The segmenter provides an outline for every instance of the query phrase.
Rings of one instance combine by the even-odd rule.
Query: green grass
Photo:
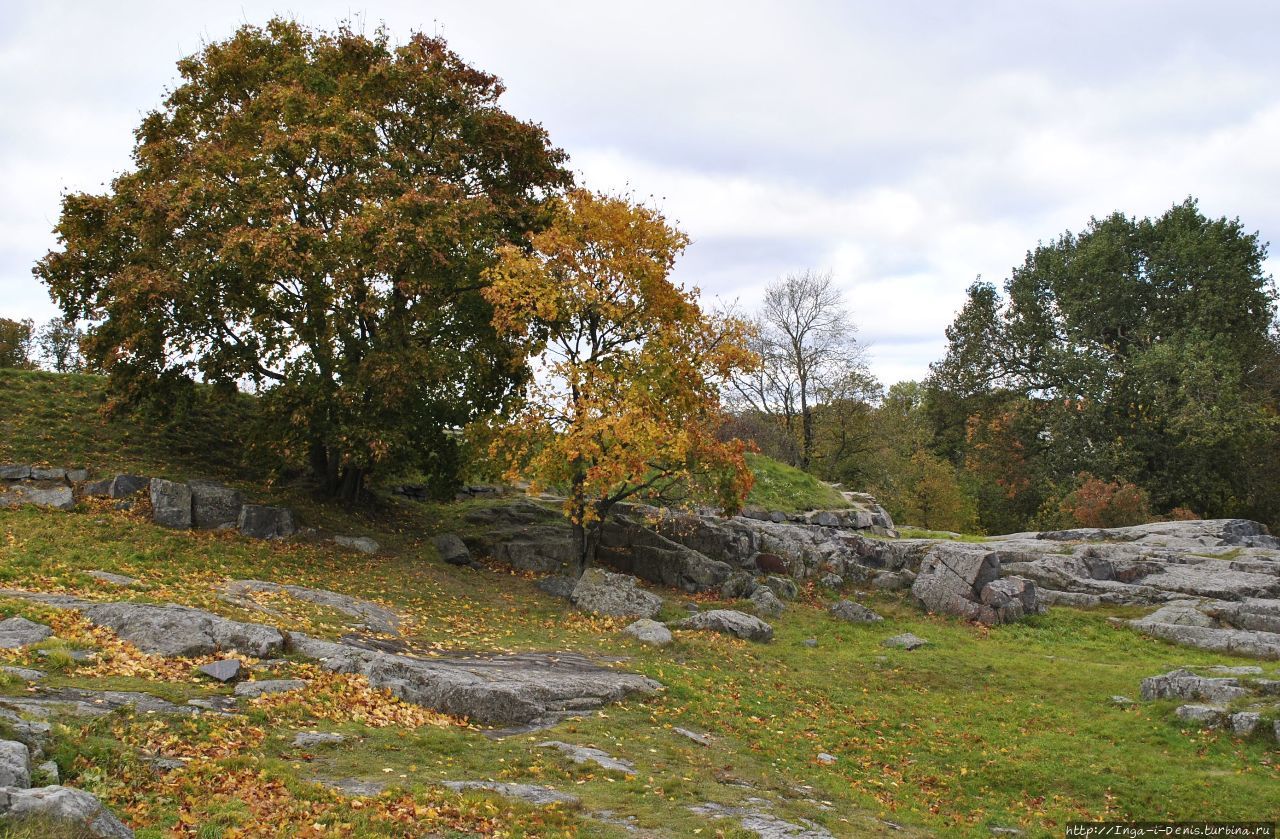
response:
[[[303,707],[271,715],[255,710],[233,724],[235,737],[262,730],[231,753],[161,778],[144,765],[127,737],[152,743],[221,742],[223,722],[138,719],[119,714],[93,721],[69,721],[52,752],[69,782],[99,794],[118,811],[130,808],[142,839],[164,836],[185,817],[199,820],[201,835],[273,835],[275,819],[252,809],[265,789],[279,795],[271,807],[334,807],[317,818],[343,836],[399,835],[373,816],[396,802],[488,819],[513,835],[619,837],[627,833],[586,817],[599,809],[634,816],[638,826],[664,836],[747,836],[731,822],[710,822],[687,811],[690,804],[768,798],[777,816],[819,822],[840,838],[883,834],[880,818],[907,826],[899,835],[990,836],[990,826],[1017,826],[1029,836],[1058,836],[1071,820],[1250,820],[1280,811],[1280,764],[1273,744],[1182,726],[1167,701],[1114,707],[1111,694],[1136,696],[1141,678],[1183,665],[1254,662],[1166,645],[1106,622],[1129,611],[1057,609],[1022,623],[990,629],[922,614],[899,594],[863,592],[857,596],[886,618],[881,625],[854,625],[833,621],[813,588],[774,621],[776,639],[766,646],[685,632],[663,650],[634,644],[617,632],[625,622],[586,618],[538,590],[526,575],[446,567],[428,544],[432,532],[457,528],[467,505],[388,505],[372,516],[330,511],[311,502],[304,515],[364,531],[395,550],[369,558],[320,544],[254,542],[232,534],[187,534],[162,530],[129,513],[87,508],[68,513],[30,509],[0,510],[0,587],[63,588],[94,596],[188,603],[239,619],[266,620],[218,601],[217,588],[227,578],[245,577],[324,587],[382,601],[408,616],[416,644],[463,650],[573,650],[605,657],[663,682],[658,696],[622,703],[546,732],[494,741],[466,728],[428,726],[412,730],[315,719]],[[492,779],[547,784],[581,797],[583,809],[543,811],[477,793],[458,796],[435,785],[447,779]],[[68,424],[39,446],[6,440],[15,457],[57,463],[120,438],[114,426]],[[49,678],[50,685],[149,690],[174,701],[226,691],[194,677],[151,686],[140,676],[90,677],[71,665]],[[545,738],[595,746],[638,765],[635,777],[589,770],[535,744]],[[397,789],[356,807],[310,782],[319,777],[379,780]],[[345,630],[340,616],[303,604],[282,604],[315,634],[333,637]],[[156,474],[217,467],[192,453],[168,464],[125,451],[116,464],[143,463]],[[290,746],[300,728],[344,732],[347,743],[301,751]],[[83,575],[89,569],[114,570],[143,580],[140,590],[105,589]],[[883,648],[883,638],[910,630],[932,642],[913,653]],[[51,616],[32,603],[0,599],[0,615]],[[715,741],[705,748],[675,734],[674,725],[710,733]],[[221,783],[238,772],[255,780],[253,789],[229,793]],[[793,470],[757,460],[753,467],[789,479]],[[255,496],[290,497],[280,488],[255,487]],[[1,412],[12,429],[39,425]],[[39,666],[28,652],[4,661]],[[838,756],[831,767],[816,762],[820,751]],[[657,590],[674,603],[689,598],[682,592]],[[27,687],[9,681],[0,692],[21,693]],[[777,497],[803,497],[794,487]]]
[[[969,534],[959,534],[948,531],[939,531],[910,527],[898,527],[899,538],[908,539],[933,539],[979,543],[987,541],[986,537]]]
[[[760,454],[747,454],[747,460],[755,478],[755,483],[746,501],[747,506],[787,512],[801,512],[819,509],[837,509],[852,506],[838,490],[805,472]]]

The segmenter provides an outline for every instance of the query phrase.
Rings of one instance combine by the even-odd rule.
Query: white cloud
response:
[[[1266,2],[1222,3],[1208,16],[1200,3],[1120,4],[1091,0],[1060,6],[996,2],[954,4],[661,2],[636,5],[388,0],[367,13],[345,2],[308,2],[303,21],[326,28],[355,15],[369,31],[383,19],[397,38],[414,29],[442,31],[459,53],[508,82],[508,108],[545,125],[590,185],[650,198],[694,236],[678,275],[711,295],[752,303],[769,280],[790,269],[831,268],[845,289],[881,379],[919,378],[943,350],[943,332],[976,275],[999,282],[1035,243],[1115,210],[1149,216],[1192,194],[1208,214],[1237,216],[1268,240],[1280,232],[1280,211],[1273,194],[1280,175],[1280,59],[1270,42],[1280,9]],[[128,164],[132,128],[175,79],[174,61],[210,40],[291,9],[274,1],[241,4],[125,2],[105,6],[48,2],[16,10],[0,37],[0,316],[48,316],[53,310],[28,271],[49,247],[61,189],[96,189]]]

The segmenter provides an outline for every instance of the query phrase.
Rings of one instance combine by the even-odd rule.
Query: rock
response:
[[[93,579],[113,585],[125,587],[135,586],[140,582],[137,579],[123,575],[97,570],[91,570],[85,573]]]
[[[807,638],[802,642],[804,646],[811,648],[815,648],[819,645],[816,638]]]
[[[1273,616],[1280,614],[1280,601],[1252,599],[1239,603],[1218,603],[1181,600],[1168,603],[1148,616],[1127,622],[1129,626],[1141,633],[1170,642],[1212,651],[1271,659],[1280,659],[1280,632],[1231,626],[1232,622],[1248,627],[1269,626]]]
[[[925,557],[911,589],[913,597],[922,608],[934,613],[952,615],[990,625],[1007,622],[1042,611],[1033,582],[1020,578],[1000,580],[1001,564],[998,553],[984,546],[950,543],[936,545]]]
[[[755,834],[762,839],[834,839],[831,833],[819,825],[805,820],[803,825],[791,823],[767,813],[747,807],[732,807],[714,803],[691,805],[688,809],[696,814],[713,819],[735,818],[744,829]]]
[[[720,586],[720,595],[725,599],[748,599],[761,587],[752,576],[744,572],[739,572],[734,574]]]
[[[332,537],[332,542],[342,547],[370,555],[378,553],[380,546],[376,541],[368,537],[360,537],[342,536],[341,535]]]
[[[60,467],[43,467],[31,466],[30,478],[33,480],[50,481],[67,481],[67,469]]]
[[[600,615],[627,617],[652,618],[661,609],[662,601],[660,597],[637,587],[635,578],[625,575],[612,573],[596,568],[589,568],[579,579],[570,598],[571,602],[580,610]]]
[[[1143,679],[1141,686],[1141,697],[1147,701],[1172,698],[1181,699],[1205,700],[1213,702],[1227,702],[1248,696],[1250,692],[1235,678],[1209,678],[1198,676],[1186,669],[1179,669],[1164,674]]]
[[[837,758],[831,754],[825,753],[820,753],[816,756],[816,760],[821,764],[826,765],[831,765],[837,762]]]
[[[840,575],[833,573],[826,573],[820,579],[820,583],[829,588],[838,589],[844,586],[844,579]]]
[[[96,653],[90,650],[68,649],[65,648],[58,651],[68,657],[74,662],[79,663],[85,663],[94,661],[97,657]],[[53,650],[42,649],[35,652],[41,659],[46,659],[53,655]]]
[[[121,499],[149,489],[151,479],[146,477],[131,475],[117,475],[111,481],[108,494],[111,498]]]
[[[298,732],[292,740],[292,746],[296,748],[313,748],[323,745],[338,745],[346,742],[346,737],[340,733],[318,732]]]
[[[20,667],[8,666],[0,666],[0,671],[25,681],[36,681],[44,678],[46,674],[42,671]]]
[[[378,796],[386,789],[387,785],[379,781],[370,781],[353,778],[343,778],[341,779],[315,779],[321,784],[353,798],[369,798]]]
[[[785,606],[770,588],[760,587],[749,598],[754,612],[758,615],[765,618],[777,617],[783,613]]]
[[[160,526],[178,529],[190,529],[193,522],[192,503],[192,490],[188,485],[157,478],[150,481],[150,496],[152,507],[152,521]]]
[[[26,746],[33,758],[38,759],[43,756],[45,748],[48,746],[51,733],[51,725],[46,722],[25,719],[16,712],[0,707],[0,720],[6,731],[6,736],[11,737]]]
[[[233,681],[241,674],[241,661],[234,659],[224,659],[199,666],[198,671],[220,682],[225,683]]]
[[[774,523],[780,523],[787,522],[789,518],[788,514],[784,512],[775,510],[769,513],[769,520]]]
[[[734,610],[723,610],[717,609],[698,613],[680,621],[669,624],[672,628],[686,630],[707,630],[731,635],[746,640],[766,642],[773,639],[773,628],[767,623],[754,616]]]
[[[21,617],[11,617],[0,622],[0,649],[16,649],[40,642],[53,636],[53,630],[48,626],[36,623]]]
[[[1250,736],[1258,727],[1261,723],[1262,719],[1261,714],[1257,712],[1243,711],[1232,714],[1229,719],[1233,732],[1236,736],[1245,737]]]
[[[0,740],[0,787],[11,787],[26,788],[31,786],[31,778],[30,755],[27,746],[23,743],[11,740]]]
[[[432,540],[433,544],[443,561],[448,564],[458,566],[470,566],[473,562],[470,552],[465,543],[456,534],[447,533],[435,536]]]
[[[712,738],[708,735],[699,733],[680,727],[672,727],[674,732],[704,747],[710,747],[713,742]]]
[[[32,470],[30,465],[24,465],[6,464],[0,466],[0,480],[13,481],[29,479],[32,475]]]
[[[304,689],[307,683],[303,680],[297,679],[279,679],[275,680],[249,681],[238,683],[232,692],[238,697],[256,698],[266,695],[289,692]]]
[[[1111,704],[1121,707],[1129,706],[1134,704],[1134,702],[1131,698],[1121,695],[1114,695],[1110,697]]]
[[[444,781],[441,785],[455,792],[477,790],[493,792],[505,797],[520,800],[535,806],[545,806],[560,804],[573,809],[581,805],[580,799],[575,796],[557,791],[547,787],[527,784],[508,783],[489,781]]]
[[[642,643],[654,646],[663,647],[669,645],[673,640],[672,633],[663,624],[647,618],[635,621],[624,629],[623,633]]]
[[[929,641],[911,633],[904,633],[887,639],[882,642],[882,646],[905,649],[909,651],[927,645]]]
[[[834,618],[855,623],[868,623],[881,622],[883,618],[865,606],[849,600],[841,600],[831,606],[829,612]]]
[[[601,525],[599,548],[600,558],[603,563],[645,580],[693,592],[705,591],[722,585],[733,573],[733,568],[727,563],[710,557],[647,526],[642,517],[625,514],[616,514]]]
[[[75,504],[74,495],[71,487],[63,485],[53,486],[40,486],[32,484],[11,484],[6,487],[0,486],[0,507],[15,507],[25,505],[30,505],[66,511],[74,508]]]
[[[138,713],[188,715],[196,713],[195,708],[180,706],[146,693],[128,691],[68,688],[44,689],[15,696],[0,697],[0,704],[25,714],[46,718],[53,714],[92,717],[102,716],[123,708],[131,708]]]
[[[794,600],[798,595],[798,587],[795,581],[789,577],[771,576],[767,576],[764,581],[764,585],[768,587],[779,598],[785,600]]]
[[[283,539],[292,536],[296,531],[296,526],[291,512],[288,508],[253,504],[244,504],[240,509],[237,521],[237,528],[241,534],[251,538],[264,539]]]
[[[555,597],[566,599],[570,598],[577,583],[577,579],[561,575],[552,575],[539,579],[535,587],[542,591]]]
[[[1196,704],[1186,704],[1178,707],[1175,711],[1176,716],[1183,721],[1197,723],[1207,726],[1216,725],[1224,714],[1222,708],[1215,706]]]
[[[328,671],[365,675],[374,688],[386,688],[402,700],[487,725],[539,724],[598,707],[634,694],[649,694],[662,686],[643,676],[598,665],[581,656],[569,653],[545,654],[534,653],[425,659],[314,639],[297,632],[290,634],[290,651],[319,660]]]
[[[604,751],[591,747],[579,746],[559,741],[546,741],[537,744],[537,748],[555,748],[571,758],[574,763],[580,764],[593,763],[604,769],[629,774],[635,774],[635,766],[629,762],[614,758]]]
[[[0,815],[19,819],[36,818],[81,829],[95,839],[132,839],[134,833],[108,810],[92,795],[81,790],[54,785],[40,788],[23,790],[11,788],[0,788]]]
[[[233,621],[209,612],[174,604],[158,605],[135,603],[90,603],[83,600],[77,608],[94,624],[108,628],[143,651],[169,657],[192,657],[233,650],[258,658],[272,657],[283,649],[284,639],[279,631],[270,626]]]
[[[234,580],[224,585],[223,592],[227,601],[250,609],[262,609],[248,594],[255,592],[285,593],[296,599],[330,608],[362,621],[363,625],[374,632],[393,635],[398,634],[400,620],[399,615],[387,607],[342,593],[296,585],[286,585],[256,580]]]
[[[192,503],[192,520],[194,527],[202,529],[217,529],[237,526],[244,501],[242,495],[239,491],[215,482],[198,480],[188,482],[191,491]]]
[[[36,767],[36,772],[43,778],[46,783],[53,784],[58,784],[60,780],[60,771],[55,760],[48,760],[43,762]]]

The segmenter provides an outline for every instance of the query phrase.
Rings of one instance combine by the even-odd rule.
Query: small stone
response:
[[[1223,714],[1223,710],[1219,707],[1199,704],[1188,704],[1177,707],[1174,714],[1182,721],[1200,723],[1206,725],[1213,725],[1217,723]]]
[[[680,727],[672,727],[674,732],[704,747],[710,747],[713,741],[709,735],[698,733],[691,730]]]
[[[233,692],[235,696],[254,698],[266,695],[293,691],[302,689],[306,687],[306,682],[298,679],[281,679],[279,680],[269,680],[242,682],[236,685]]]
[[[868,608],[862,605],[849,600],[841,600],[830,607],[829,612],[834,618],[854,623],[868,623],[881,622],[883,618]]]
[[[97,655],[94,651],[71,649],[67,649],[63,651],[76,663],[86,663],[91,662],[97,659]],[[47,659],[53,654],[53,651],[47,650],[39,650],[35,652],[40,658]]]
[[[802,642],[804,646],[811,648],[815,648],[819,645],[816,638],[807,638]]]
[[[687,630],[708,630],[731,635],[746,640],[766,642],[772,640],[774,632],[772,626],[757,617],[734,610],[723,610],[717,609],[697,613],[686,619],[669,624],[672,628]]]
[[[1020,836],[1024,835],[1023,831],[1017,828],[1000,826],[996,825],[991,825],[988,829],[993,835],[1002,836]]]
[[[820,579],[821,584],[829,588],[836,589],[843,587],[844,583],[844,579],[840,575],[833,573],[828,573],[823,575]]]
[[[12,817],[19,820],[38,819],[60,826],[80,829],[76,834],[101,839],[133,839],[134,833],[127,827],[94,796],[82,790],[55,785],[32,789],[7,789],[0,792],[0,816]]]
[[[557,804],[576,809],[582,802],[575,796],[557,791],[550,788],[536,785],[487,781],[444,781],[441,785],[455,792],[462,792],[476,790],[492,792],[504,797],[516,799],[535,806],[545,806]]]
[[[886,639],[882,643],[883,646],[905,649],[909,651],[927,645],[929,641],[911,633],[906,633]]]
[[[99,581],[118,586],[133,586],[139,583],[137,579],[127,576],[99,570],[92,570],[85,573],[90,577]]]
[[[637,579],[628,575],[612,573],[599,568],[591,568],[586,570],[577,582],[570,599],[574,606],[583,611],[601,615],[620,617],[651,618],[661,609],[662,601],[659,596],[637,586]]]
[[[798,595],[798,586],[793,578],[774,575],[770,575],[765,578],[764,583],[779,599],[786,600],[794,600]]]
[[[66,480],[72,483],[81,483],[88,480],[89,476],[89,470],[84,468],[75,468],[66,470]]]
[[[663,647],[673,642],[673,635],[663,624],[643,617],[624,628],[623,633],[642,643],[654,646]]]
[[[344,743],[347,737],[339,733],[319,732],[298,732],[293,739],[292,744],[294,748],[312,748],[323,745],[336,745]]]
[[[1252,734],[1258,727],[1261,723],[1261,714],[1257,712],[1246,712],[1238,712],[1231,715],[1230,721],[1233,732],[1236,736],[1246,737]]]
[[[1126,706],[1134,704],[1134,700],[1128,697],[1120,695],[1114,695],[1110,697],[1111,704],[1118,706]]]
[[[473,561],[468,548],[458,535],[451,533],[436,535],[432,540],[433,544],[443,561],[448,564],[458,566],[470,566]]]
[[[607,770],[621,772],[627,774],[635,774],[635,767],[630,762],[618,759],[601,750],[595,748],[579,746],[559,741],[547,741],[537,744],[537,748],[554,748],[569,756],[576,764],[593,763]]]
[[[762,618],[772,618],[781,615],[785,609],[785,606],[772,590],[762,586],[754,592],[749,599],[754,612]]]
[[[828,753],[819,753],[816,758],[819,763],[825,765],[831,765],[838,761],[836,757]]]
[[[26,681],[36,681],[45,677],[45,673],[38,670],[12,666],[0,666],[0,672],[6,673],[10,675]]]
[[[8,464],[4,465],[0,465],[0,480],[17,481],[31,478],[32,468],[28,465],[21,465]]]
[[[58,784],[60,781],[60,771],[55,760],[47,760],[37,766],[36,771],[42,775],[47,784]]]
[[[367,554],[376,554],[380,548],[379,544],[371,538],[367,537],[335,536],[331,538],[336,545]]]
[[[225,683],[235,680],[241,673],[241,661],[234,659],[225,659],[201,665],[198,671],[220,682]]]
[[[67,480],[67,469],[59,467],[31,467],[31,479],[36,480],[63,481]]]

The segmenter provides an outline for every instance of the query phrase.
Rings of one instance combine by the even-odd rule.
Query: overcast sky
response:
[[[1280,4],[1269,2],[949,2],[804,3],[400,2],[87,2],[0,1],[0,316],[46,318],[56,312],[29,269],[50,247],[62,191],[98,191],[129,163],[133,129],[176,79],[175,62],[204,44],[280,13],[326,29],[349,17],[371,30],[384,21],[398,41],[414,30],[437,31],[469,62],[506,80],[506,108],[544,125],[588,186],[651,198],[694,238],[677,276],[712,297],[754,305],[767,282],[788,271],[812,267],[834,271],[882,382],[921,377],[944,349],[944,331],[976,275],[1001,282],[1034,244],[1117,209],[1138,216],[1155,214],[1193,194],[1207,214],[1236,216],[1268,242],[1280,235]]]

